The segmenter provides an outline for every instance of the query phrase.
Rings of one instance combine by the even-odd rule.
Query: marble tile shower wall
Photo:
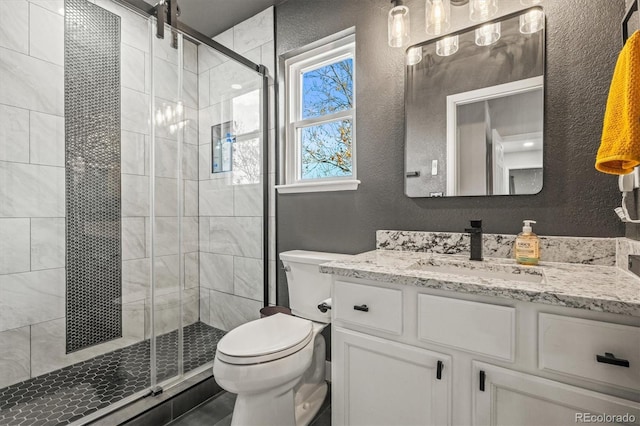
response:
[[[149,138],[150,66],[148,25],[146,20],[106,0],[91,0],[121,17],[122,156],[123,338],[67,355],[65,351],[65,297],[64,68],[64,33],[63,0],[3,0],[0,4],[0,388],[144,339],[149,333],[150,242],[149,197]],[[156,130],[159,137],[156,150],[157,234],[155,240],[157,289],[156,332],[162,333],[175,329],[179,323],[177,223],[176,214],[177,197],[176,136],[159,125]],[[184,42],[184,113],[188,123],[183,133],[185,291],[183,296],[185,325],[198,320],[198,223],[197,49],[195,45]],[[171,105],[177,97],[177,52],[158,40],[154,46],[156,73],[156,103]]]
[[[229,330],[241,324],[259,317],[259,310],[263,305],[262,216],[263,201],[262,180],[266,176],[261,172],[254,178],[238,177],[236,171],[228,173],[211,173],[211,127],[222,123],[246,121],[247,110],[240,105],[243,96],[257,88],[260,80],[255,73],[233,62],[206,46],[198,46],[199,130],[200,181],[199,185],[200,237],[200,308],[201,320],[219,329]],[[273,77],[274,73],[274,33],[273,6],[217,36],[214,40],[239,53],[256,63],[263,64],[268,68],[270,79],[269,91],[270,107],[268,147],[271,159],[268,172],[270,201],[269,224],[271,239],[268,252],[270,274],[269,281],[271,303],[275,303],[275,219],[274,196],[275,169],[273,160],[275,135],[273,115],[274,105]],[[253,150],[248,161],[262,171],[260,152]],[[247,127],[255,127],[259,118],[259,105],[255,104],[249,114],[254,122]],[[244,149],[239,139],[236,145],[238,150]],[[243,88],[230,88],[232,83],[239,84]]]

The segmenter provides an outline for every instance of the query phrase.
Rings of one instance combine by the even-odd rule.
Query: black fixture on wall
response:
[[[635,12],[638,12],[638,9],[640,0],[633,0],[631,4],[628,8],[622,21],[622,32],[623,46],[629,38],[629,23],[632,16]]]

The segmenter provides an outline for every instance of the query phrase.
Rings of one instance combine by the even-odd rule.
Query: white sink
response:
[[[544,278],[543,272],[539,268],[523,266],[494,263],[490,263],[485,261],[448,261],[432,259],[418,262],[407,269],[426,271],[445,274],[470,276],[483,278],[536,283],[542,283]]]

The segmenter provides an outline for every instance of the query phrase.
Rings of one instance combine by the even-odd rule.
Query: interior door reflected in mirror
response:
[[[405,191],[408,197],[503,195],[537,194],[542,189],[543,169],[544,75],[544,16],[541,8],[536,7],[454,34],[411,47],[407,51],[405,98],[406,125],[405,138]],[[486,34],[489,30],[495,33],[488,44]]]

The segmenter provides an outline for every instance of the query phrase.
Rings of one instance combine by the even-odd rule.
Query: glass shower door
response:
[[[179,377],[214,360],[216,344],[226,332],[248,321],[259,318],[259,311],[264,306],[267,215],[265,197],[266,188],[264,86],[263,76],[254,69],[204,44],[196,44],[178,32],[173,39],[172,28],[165,26],[165,39],[153,38],[151,59],[152,91],[151,113],[152,125],[150,156],[152,207],[150,226],[152,267],[152,294],[147,313],[152,352],[151,370],[153,386]]]
[[[198,50],[199,93],[199,109],[200,203],[200,274],[201,320],[214,329],[226,332],[248,321],[259,318],[259,311],[264,306],[265,272],[265,232],[267,228],[265,206],[265,181],[267,177],[264,156],[266,151],[263,77],[251,68],[218,52],[209,46],[199,45]],[[258,55],[257,62],[262,61],[260,48],[252,52]]]
[[[188,235],[194,233],[190,222],[185,223],[183,207],[184,199],[183,165],[185,109],[188,103],[190,108],[197,107],[194,96],[186,97],[183,90],[184,64],[182,35],[178,34],[174,41],[170,28],[166,26],[164,39],[153,37],[151,65],[152,81],[152,132],[150,156],[150,164],[152,172],[152,211],[151,230],[152,284],[151,305],[148,311],[152,353],[152,381],[158,384],[182,374],[182,333],[185,295],[184,288],[184,268],[185,230]]]

